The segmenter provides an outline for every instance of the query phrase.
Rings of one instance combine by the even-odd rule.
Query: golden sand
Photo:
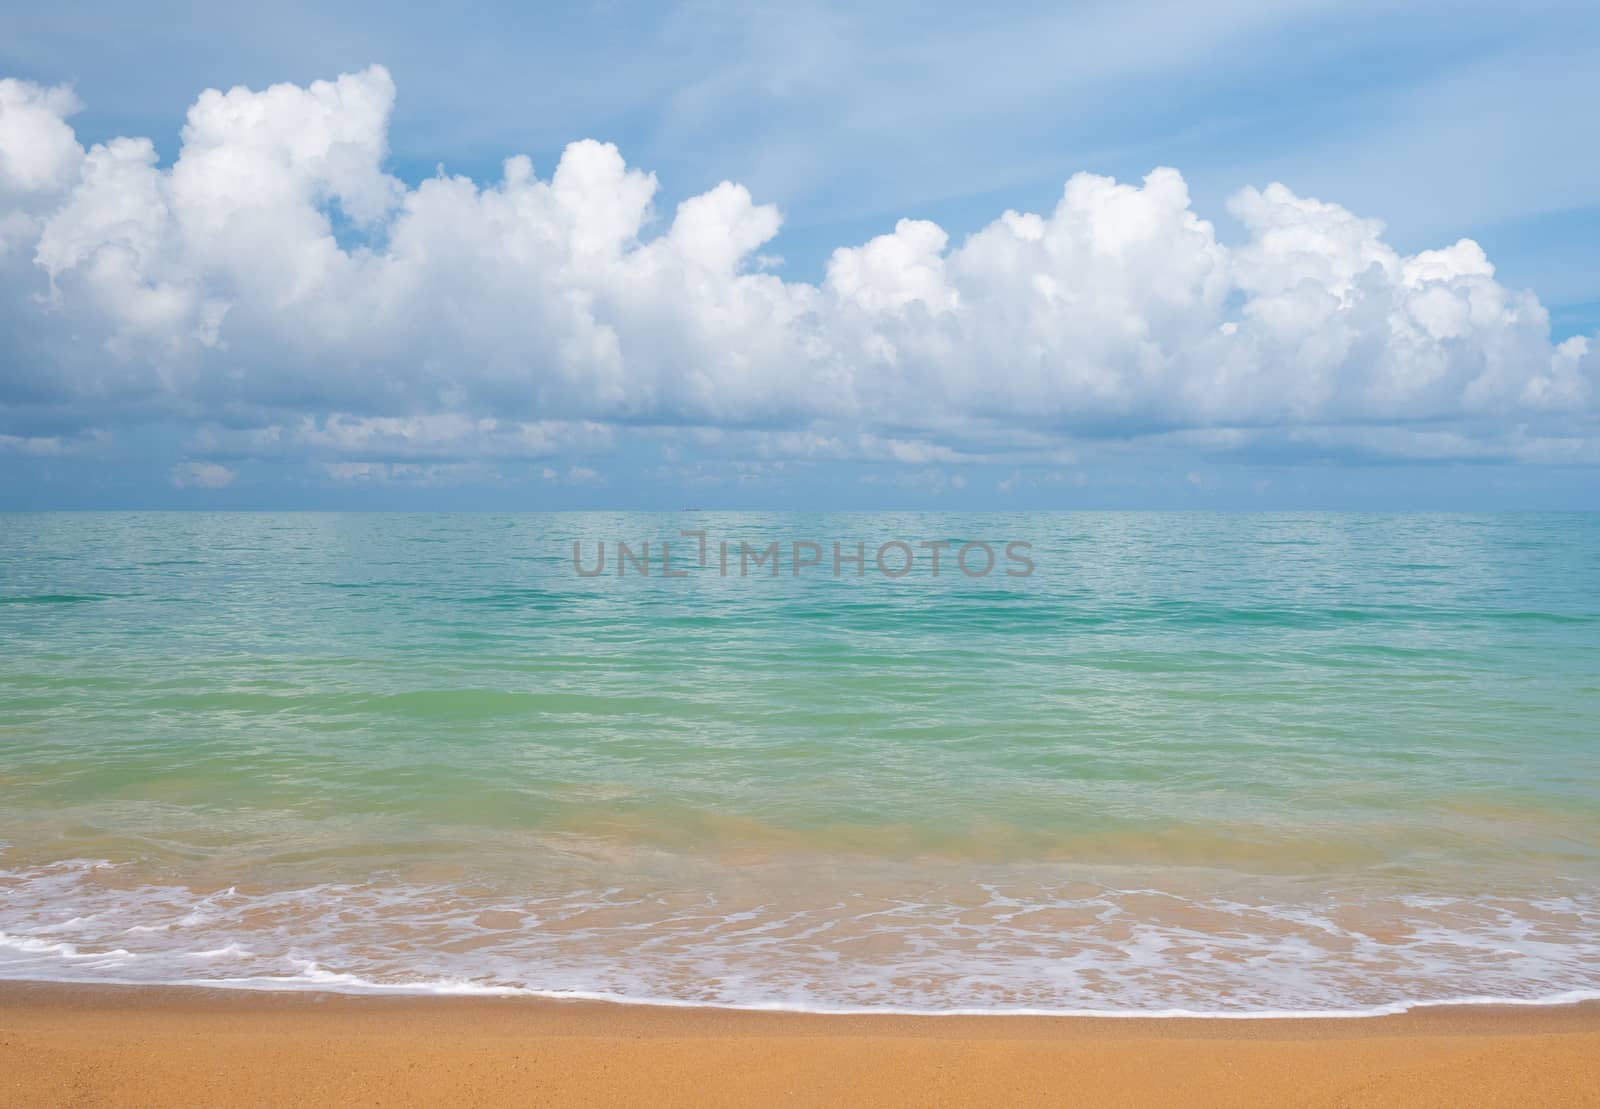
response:
[[[476,1105],[828,1106],[1045,1105],[1521,1106],[1600,1105],[1600,1006],[1438,1009],[1372,1019],[1206,1020],[798,1015],[487,998],[382,998],[157,988],[0,984],[0,1106]]]

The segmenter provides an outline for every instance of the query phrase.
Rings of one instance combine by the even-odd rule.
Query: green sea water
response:
[[[522,992],[790,1008],[1135,1012],[1357,1012],[1468,998],[1545,1000],[1600,992],[1600,516],[1261,514],[182,514],[0,515],[0,977],[312,988]],[[961,543],[990,542],[996,568],[973,578],[951,563]],[[779,545],[779,570],[738,571],[738,543]],[[874,552],[898,539],[916,558],[903,578],[878,572]],[[650,574],[616,564],[617,542],[651,549]],[[793,572],[794,542],[816,542],[820,563]],[[867,560],[832,573],[832,543]],[[1025,543],[1032,573],[1004,557],[1005,543]],[[948,541],[938,576],[921,543]],[[661,576],[661,542],[684,577]],[[606,573],[582,577],[604,542]]]

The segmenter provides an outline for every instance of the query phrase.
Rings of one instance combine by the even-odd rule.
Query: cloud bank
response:
[[[1137,185],[1079,173],[1048,214],[1006,212],[959,243],[930,221],[902,219],[890,233],[834,251],[820,283],[784,280],[767,251],[783,217],[731,181],[659,213],[655,175],[628,165],[613,145],[572,142],[546,178],[519,154],[489,184],[443,173],[412,186],[386,172],[387,130],[397,91],[386,69],[376,66],[329,82],[204,92],[189,111],[176,159],[164,165],[150,139],[120,138],[84,149],[67,121],[79,105],[71,90],[0,80],[0,325],[10,339],[0,357],[0,450],[47,454],[143,425],[184,425],[192,436],[174,484],[213,488],[232,482],[238,458],[303,458],[337,479],[450,470],[440,463],[606,452],[622,435],[722,437],[752,458],[886,458],[907,463],[1040,461],[1111,439],[1182,443],[1201,450],[1599,463],[1600,352],[1591,338],[1553,343],[1547,313],[1533,293],[1505,288],[1473,240],[1406,256],[1384,243],[1382,224],[1275,184],[1241,190],[1228,205],[1243,237],[1229,244],[1193,209],[1181,174],[1159,167]]]

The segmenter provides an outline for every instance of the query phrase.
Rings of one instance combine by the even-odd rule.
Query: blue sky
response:
[[[0,505],[272,507],[1078,507],[1600,507],[1595,336],[1600,320],[1600,156],[1594,109],[1600,14],[1592,5],[1382,4],[613,5],[560,10],[481,4],[421,15],[372,5],[193,11],[186,4],[38,6],[8,15],[0,77],[15,78],[0,119],[0,363]],[[550,182],[561,164],[581,208],[529,192],[513,218],[484,198]],[[250,91],[219,105],[184,142],[185,118],[204,89]],[[1081,172],[1116,180],[1136,195],[1087,185],[1065,206],[1062,187]],[[154,165],[132,149],[93,150],[121,135],[152,140]],[[1179,173],[1183,195],[1141,182],[1158,166]],[[1044,235],[1004,222],[1007,210],[1044,217]],[[531,158],[527,179],[506,177],[507,157]],[[615,143],[619,163],[569,142]],[[1463,238],[1482,250],[1428,261]]]

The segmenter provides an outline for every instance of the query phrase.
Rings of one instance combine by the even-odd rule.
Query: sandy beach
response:
[[[1600,1005],[1526,1008],[1443,1008],[1372,1019],[1192,1020],[977,1017],[828,1016],[484,998],[400,998],[8,983],[0,986],[0,1104],[20,1106],[365,1105],[1065,1105],[1600,1105]]]

